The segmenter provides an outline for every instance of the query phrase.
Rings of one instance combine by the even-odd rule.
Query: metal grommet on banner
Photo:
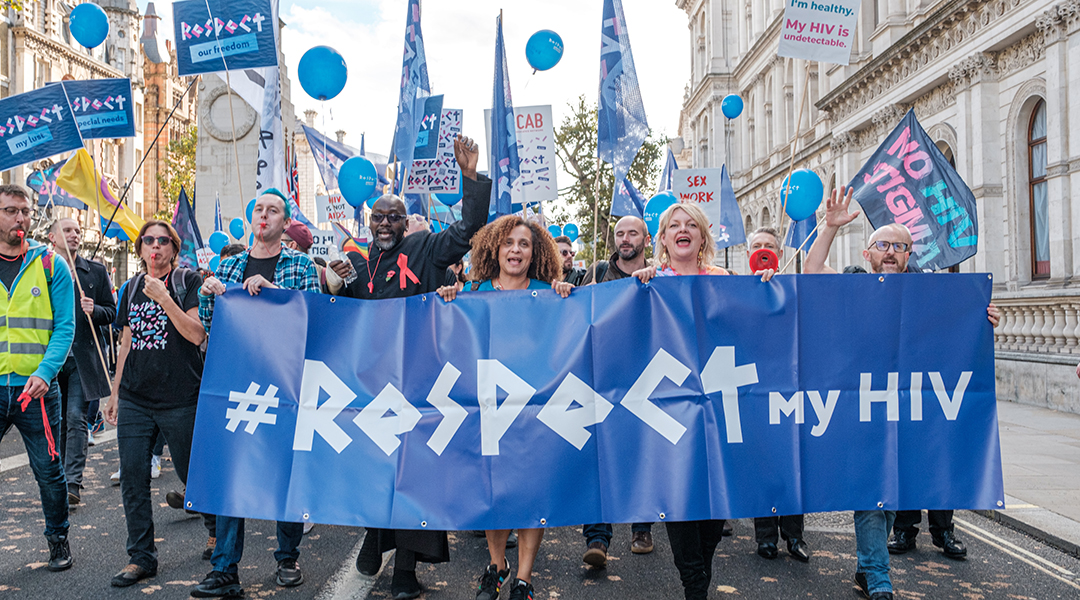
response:
[[[1004,504],[1003,501],[998,501],[997,504],[998,507],[1003,507]]]
[[[879,278],[879,282],[884,282],[885,279],[884,276],[880,276]]]
[[[420,526],[425,528],[427,527],[427,523],[426,521],[422,521]]]
[[[423,296],[422,297],[422,301],[426,302],[426,295],[425,295]]]
[[[774,506],[772,509],[772,513],[774,514],[778,511],[777,510]]]
[[[537,297],[537,291],[533,291],[532,294],[533,297]]]
[[[878,508],[883,508],[884,505],[883,502],[878,502],[877,505]]]
[[[992,280],[992,274],[988,274],[988,279],[991,280]]]
[[[330,303],[335,303],[336,301],[336,297],[331,297],[330,299]]]
[[[540,524],[542,525],[546,525],[547,523],[546,518],[541,518],[540,520]]]
[[[666,514],[662,512],[660,513],[659,514],[659,518],[660,520],[664,520],[666,518]]]
[[[309,521],[310,517],[309,513],[304,513],[302,516],[303,520],[307,521],[308,519]]]
[[[192,502],[189,501],[185,503],[187,508],[191,508],[192,506]]]

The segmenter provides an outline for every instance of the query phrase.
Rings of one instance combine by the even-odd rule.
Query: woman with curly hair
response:
[[[476,233],[471,242],[472,269],[470,273],[471,285],[466,288],[474,291],[552,289],[565,299],[574,286],[561,280],[562,265],[556,245],[550,234],[542,227],[516,216],[511,215],[499,218]],[[489,530],[485,532],[491,562],[479,578],[476,596],[477,600],[497,600],[503,583],[510,577],[510,565],[505,556],[507,543],[511,530]],[[544,533],[542,528],[518,530],[518,572],[510,591],[510,600],[532,600],[535,592],[531,583],[532,568]],[[456,297],[458,290],[456,285],[439,287],[437,292],[447,303]]]

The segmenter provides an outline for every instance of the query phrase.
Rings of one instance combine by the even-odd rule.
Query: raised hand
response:
[[[853,188],[848,188],[842,186],[838,189],[834,189],[826,202],[826,207],[825,222],[826,226],[839,228],[855,220],[859,216],[860,210],[849,214],[848,209],[853,196]]]
[[[459,135],[454,141],[454,149],[455,157],[460,168],[462,175],[471,179],[476,180],[477,177],[476,168],[479,156],[479,152],[478,145],[470,138]]]

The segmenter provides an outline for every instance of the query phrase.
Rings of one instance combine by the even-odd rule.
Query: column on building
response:
[[[1069,202],[1068,151],[1066,132],[1067,100],[1067,75],[1066,68],[1067,38],[1063,22],[1047,23],[1043,31],[1046,45],[1045,57],[1047,136],[1047,190],[1049,202],[1049,230],[1051,265],[1051,282],[1062,281],[1074,274],[1073,249],[1071,233],[1072,210]]]
[[[1075,108],[1068,112],[1068,123],[1064,124],[1063,131],[1067,131],[1067,150],[1070,184],[1069,184],[1072,214],[1079,216],[1071,222],[1070,234],[1072,245],[1074,269],[1080,269],[1080,111]],[[1063,84],[1067,86],[1066,106],[1080,107],[1080,14],[1074,12],[1066,21],[1066,31],[1069,37],[1065,49],[1065,62],[1063,70],[1065,77]]]

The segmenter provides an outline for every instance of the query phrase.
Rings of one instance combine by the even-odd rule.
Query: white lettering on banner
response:
[[[911,399],[911,421],[922,421],[922,417],[923,413],[922,408],[922,372],[913,372],[911,375],[911,381],[909,387]]]
[[[389,382],[377,396],[355,416],[353,421],[387,456],[391,455],[401,443],[397,436],[411,431],[421,419],[421,413]],[[387,411],[393,412],[393,416],[384,416]]]
[[[481,442],[482,456],[493,456],[499,454],[499,442],[514,421],[535,393],[535,389],[499,361],[492,359],[477,361],[477,391],[481,423]],[[508,394],[501,407],[497,404],[497,388],[501,388]]]
[[[648,399],[665,377],[680,387],[691,370],[661,348],[625,395],[620,404],[672,443],[676,445],[686,431],[685,427]]]
[[[804,424],[804,412],[803,391],[798,391],[789,400],[785,400],[783,394],[776,392],[770,392],[769,397],[769,406],[770,424],[777,425],[781,423],[781,414],[790,417],[794,412],[795,418],[795,424]]]
[[[803,391],[796,392],[790,400],[785,400],[783,394],[776,392],[770,392],[770,402],[769,406],[770,424],[775,425],[781,424],[781,414],[790,417],[794,414],[796,424],[803,424],[805,416],[805,406],[804,399],[808,397],[818,422],[811,430],[811,436],[818,437],[824,434],[827,429],[836,406],[840,394],[840,390],[830,390],[824,403],[819,391],[805,391],[805,397]]]
[[[427,402],[438,410],[444,417],[426,444],[438,455],[441,455],[468,415],[468,411],[448,396],[450,392],[462,373],[450,363],[446,363],[427,397]]]
[[[311,451],[316,431],[339,455],[353,440],[333,421],[357,395],[321,361],[305,360],[293,446],[293,450]],[[330,396],[320,407],[319,400],[320,390],[326,390]]]
[[[549,427],[553,431],[580,451],[592,435],[586,428],[603,422],[614,407],[614,405],[594,391],[591,387],[570,372],[537,415],[537,419]],[[575,401],[581,406],[572,410],[570,408]]]
[[[226,429],[234,433],[241,422],[247,421],[244,431],[249,434],[254,434],[258,425],[262,423],[269,425],[276,425],[276,415],[266,413],[268,408],[278,408],[279,400],[276,396],[278,388],[272,385],[268,386],[263,396],[257,394],[261,386],[252,381],[245,393],[235,392],[230,392],[230,402],[236,402],[238,407],[226,409]]]
[[[718,392],[722,392],[722,402],[725,419],[727,438],[728,443],[743,443],[739,403],[738,388],[748,385],[757,384],[759,380],[755,363],[738,366],[735,365],[735,347],[727,347],[716,347],[701,374],[701,379],[704,393],[708,395]]]
[[[877,402],[885,402],[887,407],[887,421],[899,421],[898,373],[891,371],[888,375],[887,389],[883,391],[872,391],[872,373],[860,373],[860,422],[871,422],[871,404]]]
[[[825,403],[822,403],[821,394],[817,391],[807,391],[813,409],[818,420],[818,424],[813,427],[810,434],[815,437],[819,437],[824,434],[827,429],[839,398],[840,390],[828,390],[827,397]]]
[[[940,373],[932,371],[929,375],[936,395],[947,420],[952,421],[956,419],[961,406],[966,388],[973,374],[971,371],[964,371],[961,374],[952,398],[950,399],[946,390]]]

